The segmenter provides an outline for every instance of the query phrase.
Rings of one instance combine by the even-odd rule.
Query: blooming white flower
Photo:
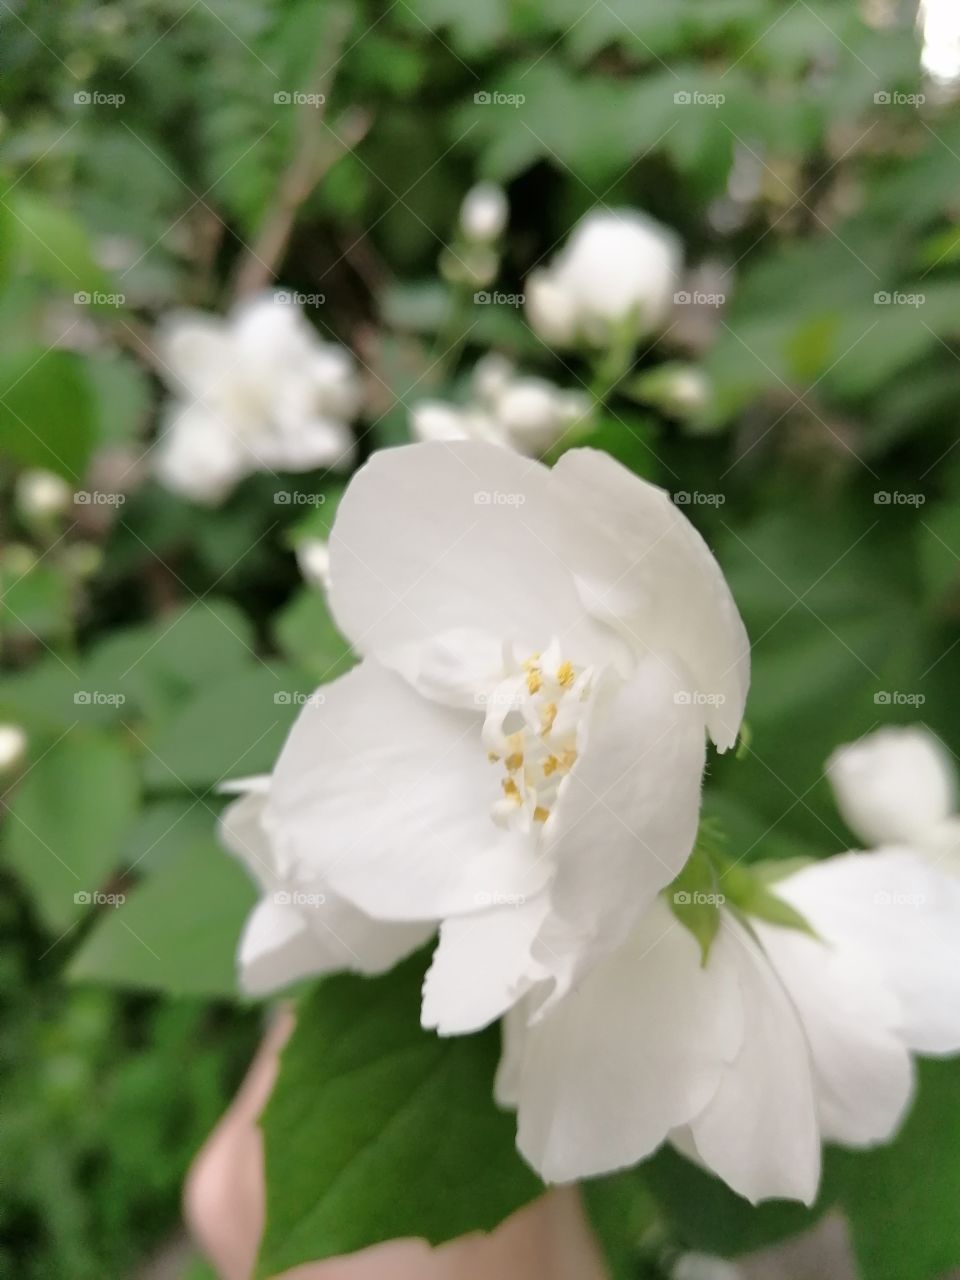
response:
[[[43,469],[31,469],[23,472],[18,478],[16,486],[16,501],[21,514],[28,519],[35,518],[43,519],[63,514],[71,505],[73,491],[70,485],[59,475]]]
[[[21,726],[7,723],[0,725],[0,774],[10,773],[19,766],[25,756],[28,743],[27,735]]]
[[[200,502],[219,503],[243,476],[259,470],[303,471],[322,466],[344,466],[352,458],[353,440],[347,424],[359,409],[360,391],[352,361],[344,348],[320,340],[296,308],[266,293],[239,305],[226,320],[202,313],[184,312],[170,317],[160,331],[158,350],[174,396],[158,445],[157,474],[168,487]]]
[[[506,195],[501,187],[491,182],[481,182],[472,187],[463,200],[460,211],[460,224],[462,232],[470,242],[488,243],[499,238],[506,227],[509,211]]]
[[[905,844],[926,852],[935,858],[952,850],[960,851],[960,820],[956,815],[956,771],[946,747],[931,733],[923,727],[886,727],[836,749],[825,766],[841,813],[848,826],[869,845]]]
[[[473,400],[463,407],[439,401],[424,401],[412,406],[411,429],[420,441],[443,441],[473,439],[506,446],[528,455],[541,454],[559,439],[576,422],[587,417],[590,411],[590,397],[577,391],[564,391],[544,378],[518,375],[512,363],[503,356],[492,353],[478,360],[472,379]]]
[[[228,789],[240,794],[221,814],[220,837],[225,846],[239,858],[261,889],[261,899],[247,921],[239,946],[238,959],[241,987],[251,995],[264,994],[308,976],[345,969],[370,975],[385,971],[426,941],[435,926],[376,922],[333,893],[305,864],[293,860],[271,842],[261,820],[270,789],[270,777],[259,776],[232,783]]]
[[[534,991],[506,1014],[504,1054],[496,1083],[500,1102],[518,1109],[518,1146],[548,1181],[566,1181],[638,1162],[668,1139],[751,1201],[780,1196],[812,1202],[818,1186],[822,1140],[865,1147],[891,1138],[909,1104],[913,1080],[911,1050],[936,1055],[960,1050],[960,885],[932,870],[906,849],[874,854],[848,854],[809,866],[776,884],[776,894],[803,915],[815,934],[754,919],[746,926],[726,909],[705,966],[696,941],[659,899],[620,948],[592,970],[571,993],[543,1013]]]
[[[330,557],[328,543],[322,538],[303,538],[295,547],[299,568],[306,582],[313,586],[318,586],[325,589],[329,586],[329,575]]]
[[[607,346],[625,337],[638,339],[661,326],[670,309],[679,278],[682,256],[680,241],[674,233],[641,212],[594,210],[583,217],[566,245],[548,267],[533,271],[525,283],[527,311],[532,327],[548,344],[563,347],[582,342],[595,346]]]

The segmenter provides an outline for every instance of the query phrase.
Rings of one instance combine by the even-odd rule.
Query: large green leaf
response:
[[[71,963],[68,974],[74,979],[102,982],[120,986],[161,990],[177,996],[236,997],[235,954],[243,923],[255,900],[255,888],[241,866],[210,839],[186,846],[134,890],[122,904],[104,911]]]
[[[95,418],[91,390],[82,358],[66,351],[37,349],[31,347],[0,362],[0,450],[23,465],[40,467],[56,472],[75,485],[80,486],[88,459],[96,441]]]
[[[301,1007],[296,1031],[284,1051],[276,1087],[262,1119],[266,1148],[267,1222],[257,1274],[267,1278],[303,1262],[350,1252],[386,1239],[420,1236],[435,1244],[472,1230],[488,1230],[540,1192],[542,1186],[515,1151],[515,1117],[497,1109],[492,1099],[492,1082],[500,1048],[496,1029],[476,1036],[441,1039],[419,1028],[419,1006],[424,957],[416,956],[382,979],[340,976],[324,982]]]
[[[101,890],[121,858],[122,840],[135,818],[139,787],[134,759],[119,741],[98,732],[79,730],[65,736],[35,762],[12,797],[5,835],[6,860],[33,895],[39,916],[52,931],[64,930],[91,908],[92,895]]]

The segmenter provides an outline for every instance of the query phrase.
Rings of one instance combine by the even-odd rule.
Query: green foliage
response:
[[[435,1244],[467,1232],[490,1229],[543,1189],[515,1151],[514,1116],[497,1110],[492,1098],[493,1076],[500,1050],[496,1028],[477,1037],[442,1039],[419,1028],[419,1000],[425,958],[416,955],[385,977],[371,980],[342,975],[324,981],[300,1007],[297,1028],[283,1052],[278,1081],[261,1121],[265,1140],[268,1196],[266,1229],[256,1275],[265,1278],[309,1260],[326,1258],[386,1239],[420,1236]]]

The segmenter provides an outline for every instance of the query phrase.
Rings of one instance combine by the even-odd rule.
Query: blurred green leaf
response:
[[[31,348],[0,361],[0,449],[22,465],[39,467],[56,472],[76,486],[82,481],[90,455],[96,443],[96,424],[92,397],[83,358],[60,350]]]

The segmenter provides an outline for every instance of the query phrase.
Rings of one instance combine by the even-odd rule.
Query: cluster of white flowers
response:
[[[380,973],[440,932],[423,990],[422,1023],[442,1035],[469,1034],[502,1018],[504,1048],[495,1092],[518,1113],[518,1148],[546,1180],[563,1182],[633,1164],[669,1140],[753,1201],[773,1196],[814,1199],[824,1139],[862,1147],[890,1137],[910,1100],[913,1052],[940,1054],[960,1049],[960,884],[922,860],[899,829],[895,846],[806,865],[770,886],[784,915],[719,905],[716,935],[706,955],[671,903],[671,887],[696,845],[707,738],[724,752],[737,740],[749,682],[749,643],[731,593],[708,547],[666,494],[592,449],[569,450],[552,469],[485,442],[459,439],[380,451],[354,476],[338,509],[329,546],[329,599],[336,621],[363,660],[301,710],[271,777],[251,780],[223,816],[224,839],[263,887],[239,948],[242,981],[251,992],[268,993],[304,976],[341,968]],[[945,807],[927,798],[923,822]]]
[[[212,504],[222,501],[241,478],[256,471],[302,471],[322,467],[347,467],[353,459],[354,444],[349,425],[360,407],[360,388],[351,357],[343,347],[320,340],[297,307],[270,292],[241,303],[227,319],[192,311],[169,316],[158,334],[157,350],[163,373],[174,393],[157,448],[156,473],[166,486],[194,500]]]

